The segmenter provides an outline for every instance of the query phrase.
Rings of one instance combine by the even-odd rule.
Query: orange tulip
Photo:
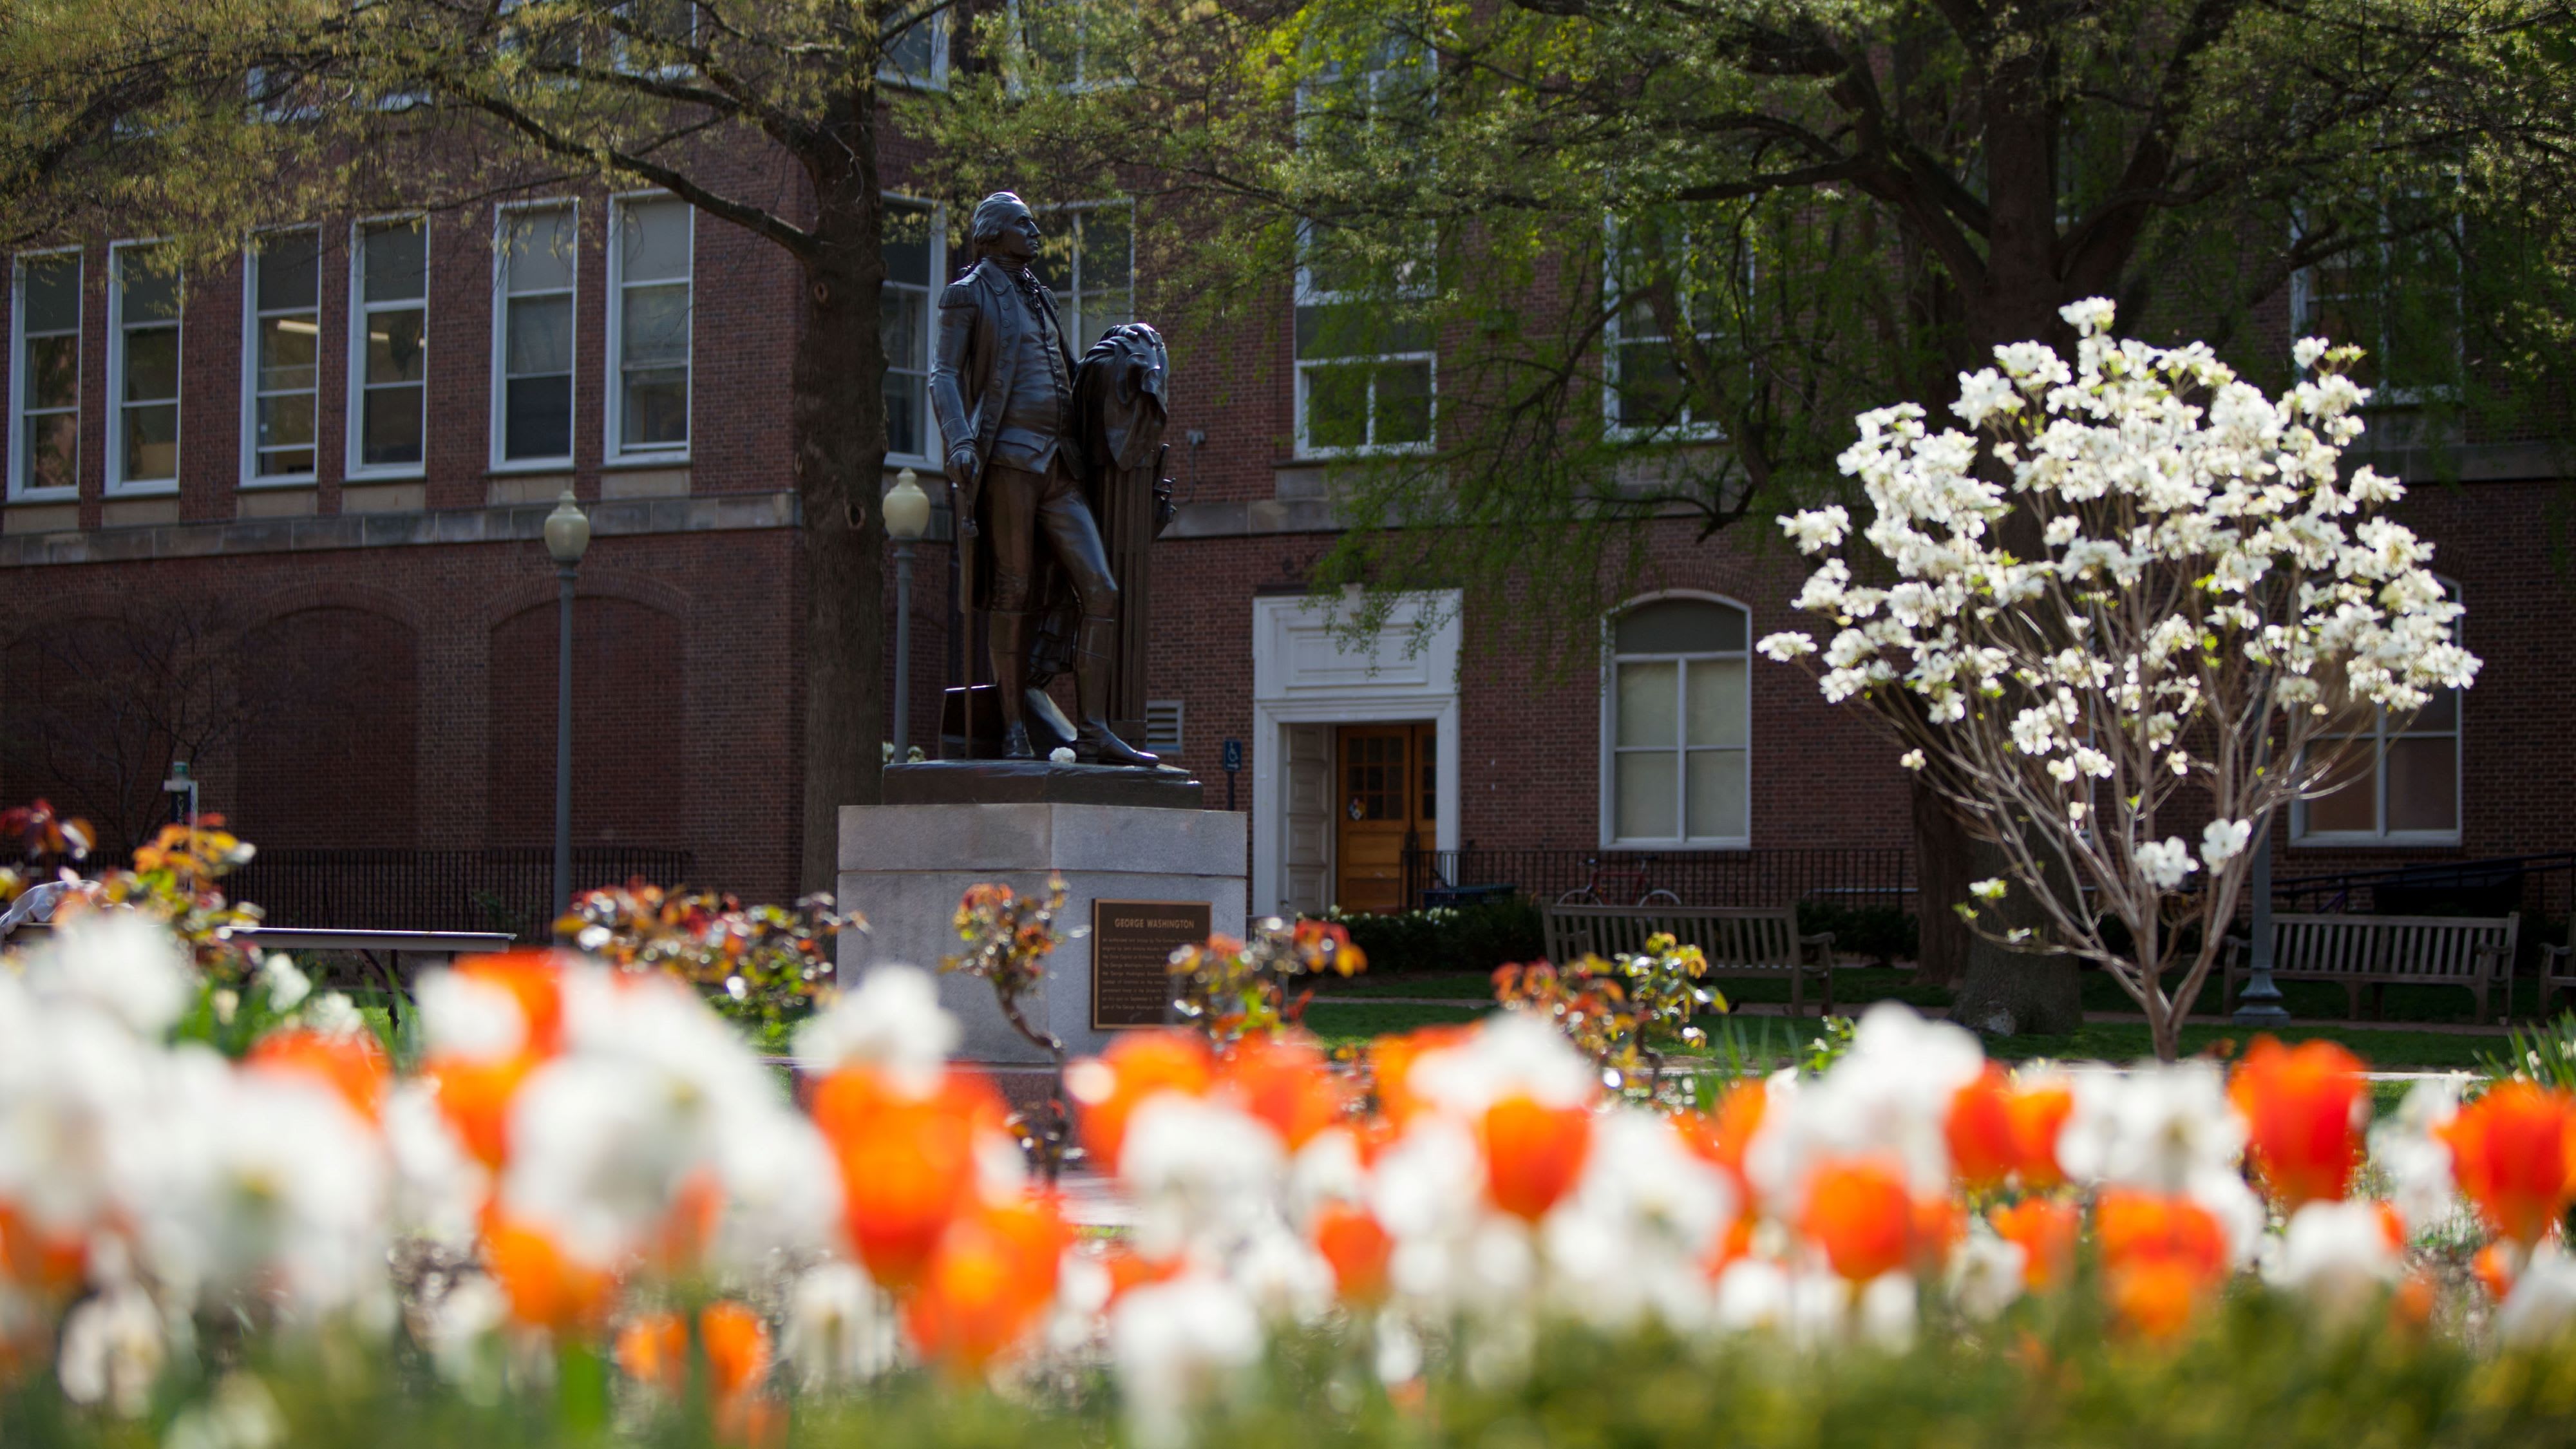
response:
[[[908,1329],[924,1355],[958,1372],[977,1373],[1026,1335],[1053,1296],[1063,1252],[1070,1240],[1052,1201],[1029,1199],[1012,1204],[988,1205],[953,1224],[904,1307]]]
[[[1400,1128],[1425,1106],[1411,1091],[1408,1079],[1412,1065],[1424,1055],[1458,1046],[1474,1033],[1471,1026],[1435,1026],[1420,1028],[1404,1034],[1377,1038],[1368,1049],[1371,1080],[1381,1113]]]
[[[628,1322],[617,1334],[613,1346],[613,1359],[629,1377],[677,1395],[686,1387],[688,1350],[686,1326],[680,1315],[665,1312],[646,1315]]]
[[[1810,1179],[1799,1227],[1822,1250],[1833,1272],[1858,1283],[1910,1265],[1916,1248],[1916,1208],[1899,1169],[1876,1161],[1829,1161],[1819,1166]]]
[[[1215,1061],[1203,1038],[1177,1030],[1134,1032],[1120,1037],[1098,1058],[1075,1063],[1066,1074],[1067,1089],[1078,1108],[1078,1129],[1084,1148],[1098,1170],[1115,1174],[1129,1116],[1143,1099],[1166,1089],[1194,1096],[1206,1092],[1215,1075]]]
[[[273,1033],[256,1044],[245,1059],[245,1067],[256,1070],[306,1074],[331,1088],[361,1117],[371,1123],[380,1121],[383,1099],[388,1086],[389,1068],[384,1052],[371,1032],[331,1036],[302,1028]]]
[[[525,1051],[539,1057],[552,1056],[562,1049],[561,960],[554,951],[537,949],[461,959],[455,968],[459,975],[506,990],[518,1003],[526,1028]]]
[[[1332,1268],[1340,1296],[1355,1303],[1373,1303],[1385,1295],[1392,1242],[1373,1214],[1365,1206],[1329,1201],[1317,1210],[1312,1229],[1316,1249]]]
[[[2516,1078],[2497,1085],[2436,1131],[2452,1152],[2455,1178],[2462,1193],[2476,1205],[2492,1230],[2527,1247],[2535,1243],[2566,1211],[2570,1201],[2570,1135],[2576,1133],[2576,1103],[2565,1093]]]
[[[485,1232],[485,1264],[508,1300],[513,1317],[520,1323],[558,1333],[589,1331],[605,1318],[617,1281],[610,1271],[580,1263],[565,1254],[551,1238],[531,1228],[501,1220]]]
[[[1737,1190],[1743,1202],[1750,1204],[1753,1195],[1743,1167],[1747,1150],[1764,1117],[1768,1103],[1768,1089],[1762,1081],[1740,1081],[1727,1089],[1711,1113],[1684,1113],[1673,1119],[1687,1147],[1696,1155],[1720,1169]]]
[[[816,1087],[813,1117],[834,1148],[842,1174],[845,1227],[856,1255],[881,1284],[900,1290],[917,1282],[952,1222],[969,1207],[976,1189],[975,1139],[980,1131],[999,1127],[999,1108],[979,1079],[947,1073],[937,1093],[921,1098],[895,1089],[871,1069],[851,1068],[835,1074]]]
[[[2310,1041],[2292,1049],[2268,1036],[2258,1038],[2230,1079],[2229,1098],[2247,1125],[2249,1153],[2263,1180],[2286,1207],[2346,1197],[2362,1155],[2362,1129],[2368,1111],[2363,1062],[2332,1041]]]
[[[487,1167],[498,1171],[508,1158],[508,1118],[517,1090],[534,1069],[537,1059],[524,1055],[494,1060],[440,1059],[425,1065],[423,1075],[436,1086],[438,1108],[467,1150]]]
[[[1592,1123],[1588,1108],[1580,1106],[1549,1107],[1518,1094],[1495,1103],[1486,1110],[1482,1134],[1487,1164],[1489,1194],[1498,1209],[1534,1223],[1576,1183],[1588,1155]]]
[[[46,1232],[5,1200],[0,1200],[0,1275],[24,1290],[48,1296],[66,1295],[81,1284],[87,1267],[86,1234]]]
[[[2079,1211],[2072,1205],[2041,1198],[2028,1198],[1991,1214],[1989,1220],[1998,1236],[2023,1248],[2025,1254],[2024,1285],[2033,1292],[2045,1291],[2065,1282],[2071,1272],[2080,1230]]]
[[[1103,1253],[1102,1261],[1111,1281],[1109,1300],[1112,1304],[1133,1289],[1168,1280],[1177,1276],[1187,1265],[1183,1257],[1176,1255],[1160,1259],[1148,1259],[1123,1244],[1112,1243]]]
[[[719,1399],[731,1399],[758,1386],[767,1376],[773,1354],[769,1329],[757,1313],[742,1303],[727,1300],[710,1305],[699,1314],[699,1331],[707,1358],[710,1385]]]
[[[2223,1281],[2229,1265],[2223,1228],[2205,1208],[2187,1198],[2115,1189],[2104,1193],[2096,1205],[2095,1227],[2112,1307],[2129,1327],[2152,1337],[2169,1337],[2186,1325],[2197,1308]]]
[[[1344,1095],[1323,1053],[1312,1041],[1300,1038],[1275,1039],[1256,1037],[1240,1043],[1223,1066],[1224,1078],[1240,1097],[1247,1112],[1271,1126],[1293,1152],[1343,1117]]]
[[[2057,1083],[2028,1087],[2018,1086],[2000,1066],[1989,1063],[1978,1078],[1955,1093],[1945,1124],[1945,1136],[1959,1183],[1973,1191],[1990,1191],[2014,1180],[2031,1189],[2047,1189],[2064,1181],[2056,1156],[2056,1140],[2074,1105],[2071,1090]]]

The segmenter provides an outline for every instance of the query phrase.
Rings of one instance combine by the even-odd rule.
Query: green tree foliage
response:
[[[2553,0],[1512,0],[1500,3],[1022,0],[978,31],[995,63],[934,118],[959,190],[1032,175],[1066,197],[1123,186],[1148,198],[1153,263],[1214,330],[1242,326],[1298,276],[1296,348],[1309,398],[1306,453],[1339,456],[1333,478],[1350,521],[1318,582],[1460,580],[1499,592],[1544,577],[1511,611],[1588,655],[1599,606],[1649,573],[1638,525],[1678,517],[1713,531],[1839,487],[1833,464],[1856,412],[1907,396],[1936,402],[1999,341],[2062,338],[2061,304],[2107,294],[2140,336],[2207,339],[2276,373],[2284,308],[2296,290],[2307,322],[2373,347],[2421,442],[2457,441],[2501,411],[2554,423],[2566,294],[2541,259],[2564,188],[2576,27]],[[1317,362],[1437,353],[1437,409],[1382,364]]]
[[[392,208],[439,207],[571,180],[660,188],[777,246],[800,271],[787,418],[801,503],[805,879],[829,885],[837,807],[874,797],[882,716],[882,526],[873,503],[886,446],[880,329],[881,142],[903,107],[922,104],[948,0],[56,0],[0,10],[0,85],[15,101],[0,117],[0,232],[10,243],[148,232],[173,236],[169,258],[196,264],[230,256],[249,227]]]

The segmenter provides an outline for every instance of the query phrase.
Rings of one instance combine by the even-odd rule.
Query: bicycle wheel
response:
[[[1679,907],[1682,903],[1677,894],[1667,889],[1657,888],[1644,892],[1636,903],[1641,906],[1662,906]]]
[[[1596,889],[1590,886],[1586,886],[1567,891],[1558,897],[1557,903],[1569,905],[1599,905],[1603,903]]]

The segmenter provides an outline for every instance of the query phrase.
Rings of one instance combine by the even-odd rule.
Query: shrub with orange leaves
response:
[[[2571,1197],[2571,1138],[2576,1138],[2576,1097],[2516,1078],[2499,1083],[2435,1131],[2452,1152],[2454,1177],[2462,1194],[2474,1203],[2492,1230],[2528,1248],[2567,1212]]]
[[[2362,1132],[2369,1110],[2363,1062],[2342,1046],[2321,1039],[2290,1048],[2268,1035],[2257,1039],[2231,1077],[2228,1096],[2248,1128],[2248,1152],[2263,1180],[2286,1208],[2314,1201],[2335,1201],[2346,1197],[2363,1152]]]
[[[1066,1089],[1079,1108],[1078,1130],[1086,1151],[1099,1171],[1115,1173],[1129,1116],[1143,1099],[1165,1089],[1195,1096],[1205,1092],[1216,1076],[1216,1061],[1204,1038],[1179,1030],[1135,1031],[1121,1036],[1099,1057],[1076,1062],[1066,1071]]]
[[[2015,1181],[2034,1190],[2050,1188],[2064,1181],[2056,1154],[2056,1140],[2073,1108],[2072,1091],[2059,1082],[2024,1088],[2000,1066],[1989,1062],[1978,1077],[1955,1093],[1943,1127],[1955,1174],[1965,1188],[1985,1192]]]
[[[1371,1211],[1359,1204],[1331,1201],[1316,1209],[1310,1231],[1318,1254],[1331,1266],[1340,1297],[1354,1303],[1373,1303],[1383,1297],[1388,1285],[1387,1271],[1392,1254],[1392,1241]]]
[[[904,1301],[905,1323],[924,1356],[958,1373],[977,1373],[1013,1347],[1029,1332],[1054,1296],[1063,1252],[1072,1240],[1053,1201],[1032,1197],[1005,1204],[986,1204],[951,1225],[921,1279]]]
[[[2021,1247],[2024,1252],[2024,1286],[2032,1292],[2043,1292],[2065,1283],[2071,1273],[2081,1226],[2080,1212],[2074,1205],[2034,1196],[1990,1213],[1989,1222],[1999,1237]]]
[[[1578,1180],[1591,1145],[1592,1125],[1589,1108],[1579,1105],[1549,1106],[1524,1095],[1512,1095],[1495,1102],[1484,1113],[1480,1134],[1486,1158],[1489,1194],[1497,1209],[1532,1222],[1545,1214]]]
[[[2108,1297],[2116,1314],[2128,1327],[2152,1337],[2170,1337],[2188,1325],[2197,1310],[2216,1290],[2228,1273],[2228,1249],[2223,1227],[2206,1208],[2186,1197],[2117,1189],[2104,1192],[2096,1203],[2095,1230],[2104,1265]]]

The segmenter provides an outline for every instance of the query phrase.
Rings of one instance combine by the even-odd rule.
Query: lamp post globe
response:
[[[931,515],[931,503],[927,494],[919,487],[917,472],[908,466],[897,474],[895,485],[885,493],[882,503],[882,513],[889,538],[910,544],[926,535]]]
[[[547,552],[556,563],[567,568],[577,566],[586,552],[591,533],[590,521],[577,505],[574,493],[567,488],[561,493],[557,506],[545,519],[542,531]]]

